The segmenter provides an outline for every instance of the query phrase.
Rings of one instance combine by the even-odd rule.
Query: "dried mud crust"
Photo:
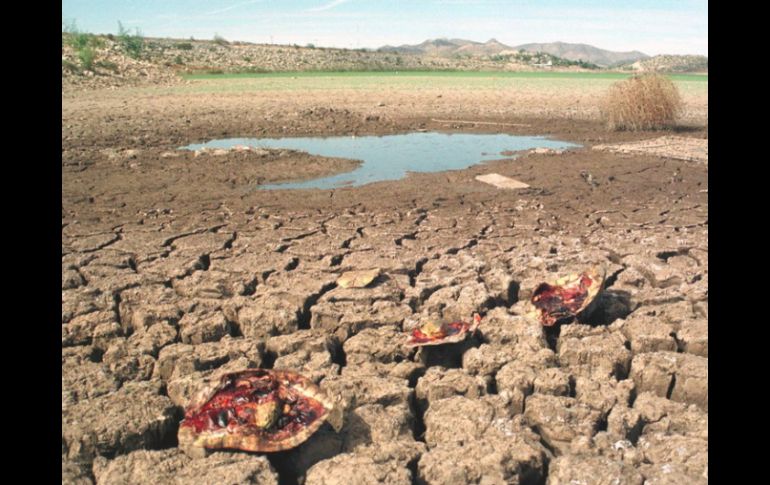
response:
[[[66,187],[63,194],[65,198],[85,199],[89,201],[99,198],[114,201],[118,193],[133,193],[138,197],[154,198],[156,194],[165,192],[169,198],[202,200],[221,198],[221,194],[239,196],[252,191],[258,185],[313,179],[351,171],[360,166],[361,162],[357,160],[322,157],[292,150],[257,149],[251,150],[224,149],[191,151],[175,147],[160,148],[150,147],[132,148],[128,149],[83,147],[63,151],[62,172],[65,179],[70,177],[90,184],[86,187]],[[184,187],[196,189],[178,192]],[[68,284],[77,284],[77,275],[75,281]]]
[[[592,148],[596,150],[604,150],[619,153],[633,153],[652,154],[675,159],[704,163],[708,163],[708,139],[689,138],[673,136],[664,136],[659,138],[634,142],[603,145],[597,145]]]
[[[167,478],[215,483],[343,483],[350,472],[364,483],[474,483],[487,476],[501,483],[561,483],[593,477],[598,481],[705,483],[708,477],[708,234],[707,165],[663,158],[579,149],[562,154],[534,153],[461,171],[415,175],[399,181],[339,190],[263,193],[249,188],[260,161],[204,155],[163,158],[163,153],[208,136],[242,135],[285,125],[312,134],[336,119],[336,133],[365,126],[379,134],[430,125],[430,100],[418,97],[417,110],[425,117],[364,122],[363,110],[326,112],[318,118],[280,113],[278,126],[266,111],[245,109],[244,119],[227,122],[228,99],[220,113],[181,127],[187,104],[140,120],[131,105],[126,124],[99,127],[114,101],[95,98],[96,111],[87,112],[83,99],[65,103],[62,164],[62,468],[65,483],[157,483]],[[296,370],[314,381],[339,403],[344,419],[339,433],[327,423],[296,449],[266,455],[220,452],[194,460],[178,450],[176,438],[184,408],[199,389],[228,372],[257,367]],[[607,267],[607,279],[596,309],[583,320],[548,329],[522,315],[536,285],[597,264]],[[429,319],[469,318],[474,310],[484,317],[476,335],[459,344],[416,350],[401,345],[406,333]],[[584,144],[651,138],[659,134],[608,134],[594,122],[529,120],[532,126]],[[502,191],[473,180],[475,175],[492,171],[527,182],[533,188],[515,192]],[[367,288],[341,288],[334,283],[344,271],[376,268],[383,273]],[[286,171],[288,154],[264,164],[268,177]],[[253,113],[260,114],[248,133],[245,128]],[[228,169],[243,179],[228,183]]]

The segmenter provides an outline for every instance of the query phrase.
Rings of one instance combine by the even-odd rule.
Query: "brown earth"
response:
[[[600,483],[706,483],[708,450],[708,164],[646,154],[591,150],[591,146],[658,138],[662,133],[609,133],[593,118],[593,111],[566,112],[573,94],[519,97],[505,105],[493,94],[381,91],[340,90],[188,96],[116,90],[62,93],[62,483],[158,483],[175,476],[182,483],[344,483],[442,483]],[[530,153],[457,171],[411,175],[402,180],[334,190],[259,191],[256,184],[350,170],[354,162],[277,150],[198,154],[177,152],[179,146],[221,137],[308,134],[384,134],[417,129],[547,135],[585,145],[563,153]],[[311,377],[340,402],[345,422],[339,433],[327,425],[296,450],[262,456],[225,452],[194,460],[176,449],[176,434],[184,406],[205,381],[232,370],[261,366],[292,369]],[[539,282],[595,264],[605,264],[610,276],[596,311],[582,321],[547,330],[522,316],[523,302]],[[400,344],[401,334],[430,317],[469,316],[476,310],[484,315],[479,334],[462,344],[414,351]],[[334,281],[344,271],[376,267],[384,272],[371,288],[338,288]],[[677,136],[707,139],[707,103],[695,103]],[[502,191],[473,178],[492,171],[530,184],[520,191]]]

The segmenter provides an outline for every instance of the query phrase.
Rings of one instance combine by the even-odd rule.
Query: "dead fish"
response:
[[[543,283],[537,286],[530,300],[530,309],[527,314],[538,320],[545,326],[552,326],[560,322],[576,317],[587,309],[593,303],[603,287],[606,272],[603,267],[596,267],[579,274],[572,274],[558,279],[553,284]]]
[[[408,338],[406,345],[411,347],[440,345],[459,342],[465,339],[468,333],[474,334],[481,321],[481,317],[475,313],[472,324],[460,321],[448,323],[437,324],[433,322],[428,322],[419,328],[412,331]]]
[[[233,449],[254,452],[276,452],[296,447],[308,439],[329,418],[337,415],[334,403],[321,388],[305,377],[291,371],[260,369],[249,369],[223,375],[219,382],[201,391],[186,410],[184,418],[179,427],[178,438],[180,449],[193,456],[205,456],[205,449]]]

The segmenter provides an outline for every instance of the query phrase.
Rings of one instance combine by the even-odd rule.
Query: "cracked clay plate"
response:
[[[367,286],[379,276],[382,270],[378,269],[372,269],[373,270],[351,271],[345,272],[337,279],[337,285],[343,288],[363,288]]]

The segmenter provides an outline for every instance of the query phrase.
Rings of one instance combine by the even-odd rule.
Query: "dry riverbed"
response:
[[[572,113],[570,93],[501,103],[497,95],[427,89],[419,92],[338,90],[210,95],[161,94],[121,90],[62,94],[62,483],[367,483],[494,483],[686,483],[708,483],[708,163],[635,151],[591,150],[594,145],[657,139],[662,133],[607,133],[589,108]],[[452,172],[413,174],[402,180],[334,190],[259,191],[257,184],[350,171],[358,163],[283,150],[183,153],[178,147],[215,138],[289,135],[402,133],[416,129],[546,135],[584,145],[564,153],[533,152]],[[286,368],[311,377],[341,404],[346,422],[339,433],[327,425],[297,449],[268,455],[221,452],[192,460],[176,448],[176,433],[185,407],[194,391],[219,374],[248,367]],[[523,304],[538,283],[600,263],[610,275],[598,308],[587,321],[549,330],[521,316]],[[430,316],[469,316],[477,311],[484,317],[478,334],[462,344],[417,351],[403,346],[402,334]],[[691,99],[689,125],[673,135],[707,142],[707,102]],[[384,274],[368,289],[345,289],[334,284],[342,271],[380,267]],[[530,188],[507,192],[474,179],[491,171],[525,182]]]

